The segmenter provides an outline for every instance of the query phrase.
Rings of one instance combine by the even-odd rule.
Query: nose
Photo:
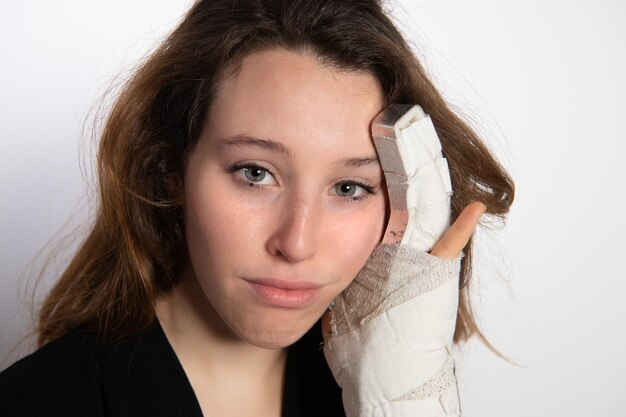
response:
[[[312,198],[295,198],[288,201],[285,201],[277,212],[277,218],[276,225],[267,242],[267,249],[269,253],[275,256],[281,256],[291,263],[301,262],[312,257],[316,253],[320,228],[321,202],[317,202]]]

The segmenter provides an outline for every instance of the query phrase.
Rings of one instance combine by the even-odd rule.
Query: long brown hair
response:
[[[454,193],[452,199],[452,220],[472,201],[482,201],[491,215],[505,217],[514,196],[514,184],[476,134],[444,101],[396,27],[376,0],[200,0],[195,3],[177,28],[141,65],[121,91],[103,127],[97,159],[99,202],[93,227],[41,307],[37,329],[39,346],[79,326],[93,329],[105,339],[118,338],[147,328],[153,320],[155,299],[170,289],[176,281],[178,265],[186,252],[181,205],[182,169],[185,157],[197,141],[209,107],[219,88],[219,81],[250,52],[267,48],[282,48],[293,51],[311,51],[325,64],[341,70],[369,72],[379,80],[388,103],[413,103],[421,105],[433,120],[449,164]],[[468,298],[472,259],[471,241],[463,257],[455,343],[477,335],[490,346],[478,328]]]

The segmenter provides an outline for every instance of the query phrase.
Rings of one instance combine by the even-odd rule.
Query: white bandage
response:
[[[441,237],[449,226],[450,212],[450,198],[452,190],[447,161],[442,154],[442,147],[431,120],[419,106],[414,106],[396,124],[395,128],[399,153],[407,172],[408,183],[407,198],[407,205],[409,213],[409,222],[401,244],[411,246],[421,251],[429,251]]]
[[[440,238],[449,225],[450,211],[450,199],[452,188],[446,159],[442,156],[442,148],[430,117],[424,113],[420,106],[392,105],[378,116],[373,123],[373,137],[387,182],[392,210],[408,210],[408,221],[401,244],[412,246],[421,251],[429,251]]]
[[[459,403],[451,351],[457,312],[460,259],[445,260],[426,254],[449,226],[449,201],[451,190],[447,165],[441,154],[441,146],[429,117],[425,116],[419,107],[414,107],[394,122],[396,151],[390,148],[393,138],[383,138],[377,147],[386,178],[403,175],[407,180],[391,184],[390,199],[398,197],[398,190],[403,190],[405,208],[408,212],[408,221],[401,244],[382,244],[377,247],[352,283],[334,301],[330,309],[332,333],[325,343],[324,352],[335,379],[342,388],[343,404],[348,417],[417,417],[460,416]]]

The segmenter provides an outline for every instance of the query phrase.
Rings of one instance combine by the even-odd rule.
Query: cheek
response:
[[[234,245],[243,239],[233,228],[239,224],[233,221],[233,210],[228,199],[229,193],[224,193],[220,184],[212,179],[220,177],[214,168],[194,161],[187,170],[195,175],[187,175],[185,179],[184,200],[184,226],[188,252],[195,275],[202,287],[210,298],[216,288],[222,287],[225,283],[222,279],[228,276],[227,265],[231,262],[230,258],[237,256],[240,252]]]
[[[329,234],[327,238],[327,253],[330,259],[340,259],[340,262],[333,262],[341,271],[341,280],[344,287],[348,285],[365,263],[374,249],[380,242],[385,224],[385,201],[382,195],[374,196],[372,202],[365,210],[334,220],[333,227],[329,229]]]
[[[216,269],[224,268],[233,262],[237,262],[239,257],[249,257],[254,251],[252,246],[259,229],[258,213],[249,207],[242,207],[240,199],[233,191],[222,186],[219,182],[212,181],[189,182],[186,192],[184,213],[187,242],[192,259],[196,260],[195,265],[203,269],[210,268]],[[200,273],[210,271],[196,271]]]

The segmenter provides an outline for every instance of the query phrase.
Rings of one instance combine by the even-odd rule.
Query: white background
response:
[[[620,1],[513,1],[477,0],[469,2],[404,0],[396,4],[395,11],[446,98],[469,117],[517,182],[517,197],[505,229],[479,233],[474,302],[483,330],[495,346],[520,366],[509,365],[475,341],[457,351],[457,371],[465,417],[538,416],[623,416],[626,408],[626,353],[623,253],[626,152],[626,4]],[[126,76],[137,60],[171,29],[191,2],[186,0],[33,1],[1,1],[0,6],[0,278],[0,370],[29,350],[28,342],[13,348],[31,325],[27,295],[51,239],[81,233],[88,217],[92,147],[88,131],[81,130],[93,105],[117,75]],[[63,266],[64,256],[54,259],[51,271]],[[49,286],[52,275],[45,276],[39,294]]]

